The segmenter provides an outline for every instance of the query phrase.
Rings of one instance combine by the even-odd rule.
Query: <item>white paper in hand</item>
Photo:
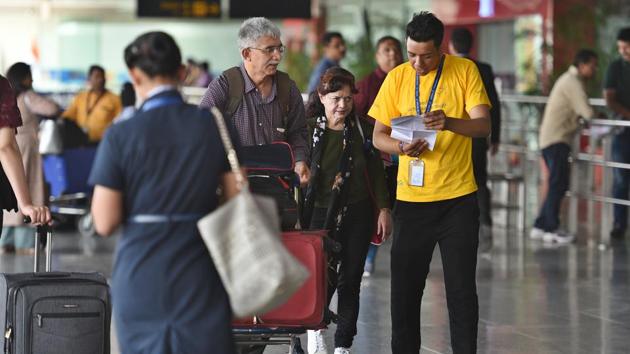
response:
[[[406,143],[410,143],[415,140],[422,139],[426,140],[428,144],[428,149],[432,151],[435,145],[437,137],[437,131],[426,129],[423,121],[420,116],[414,115],[416,116],[405,116],[391,119],[391,132],[390,136],[395,139],[402,141]]]

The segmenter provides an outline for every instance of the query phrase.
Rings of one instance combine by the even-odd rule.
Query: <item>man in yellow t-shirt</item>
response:
[[[105,88],[105,72],[103,68],[96,65],[89,67],[88,76],[89,89],[78,94],[67,109],[62,115],[62,117],[75,121],[88,135],[90,142],[96,143],[100,141],[105,131],[122,110],[121,102],[119,97]]]
[[[435,245],[440,244],[450,321],[451,341],[454,353],[476,353],[478,314],[478,301],[476,289],[476,258],[478,243],[479,213],[476,197],[476,187],[471,160],[471,137],[487,137],[490,132],[490,103],[476,65],[468,59],[444,54],[440,49],[444,31],[443,23],[431,13],[421,12],[408,23],[406,44],[409,61],[389,72],[368,114],[376,120],[373,138],[375,146],[383,152],[400,155],[391,260],[392,353],[418,353],[420,349],[420,313],[421,299]],[[410,115],[420,115],[427,129],[438,131],[435,146],[429,151],[427,141],[420,139],[407,144],[390,137],[392,118]]]

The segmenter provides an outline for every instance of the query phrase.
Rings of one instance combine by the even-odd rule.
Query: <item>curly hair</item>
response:
[[[442,22],[430,12],[424,11],[414,15],[411,21],[407,24],[406,31],[406,36],[416,42],[427,42],[432,40],[434,43],[436,48],[440,48],[444,34],[444,26]]]

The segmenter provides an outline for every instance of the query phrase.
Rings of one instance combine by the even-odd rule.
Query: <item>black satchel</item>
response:
[[[16,197],[9,181],[3,169],[4,168],[0,168],[0,201],[2,209],[9,211],[13,210],[14,211],[18,212],[18,206]]]
[[[83,130],[77,123],[71,120],[67,119],[62,119],[61,129],[61,133],[63,145],[63,149],[71,149],[88,146],[90,145],[89,138],[87,134]]]
[[[241,159],[243,164],[247,169],[247,177],[249,182],[249,186],[252,193],[272,197],[276,202],[281,223],[282,231],[293,230],[298,220],[298,207],[294,193],[294,187],[299,185],[299,178],[294,171],[294,164],[293,153],[290,145],[284,142],[273,142],[275,143],[263,145],[245,146],[241,148]]]

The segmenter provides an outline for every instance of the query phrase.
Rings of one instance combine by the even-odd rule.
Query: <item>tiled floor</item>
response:
[[[521,232],[495,228],[494,248],[490,256],[480,257],[478,267],[478,289],[480,302],[479,353],[520,353],[613,354],[630,353],[630,283],[629,244],[624,241],[614,243],[610,249],[603,251],[587,245],[587,236],[579,236],[577,244],[563,247],[548,246],[525,239]],[[362,287],[361,310],[353,353],[369,354],[390,353],[389,344],[391,332],[389,313],[389,245],[384,245],[378,256],[376,274],[364,280]],[[450,353],[448,319],[445,303],[440,257],[435,255],[427,283],[422,310],[422,353]],[[55,241],[54,270],[99,270],[109,276],[111,272],[111,256],[115,240],[86,240],[73,233],[59,232]],[[22,256],[1,255],[0,260],[0,272],[31,271],[31,258]],[[269,347],[265,353],[287,353],[287,346]],[[333,325],[326,335],[327,343],[332,347]],[[113,353],[118,353],[118,348],[114,347]]]

